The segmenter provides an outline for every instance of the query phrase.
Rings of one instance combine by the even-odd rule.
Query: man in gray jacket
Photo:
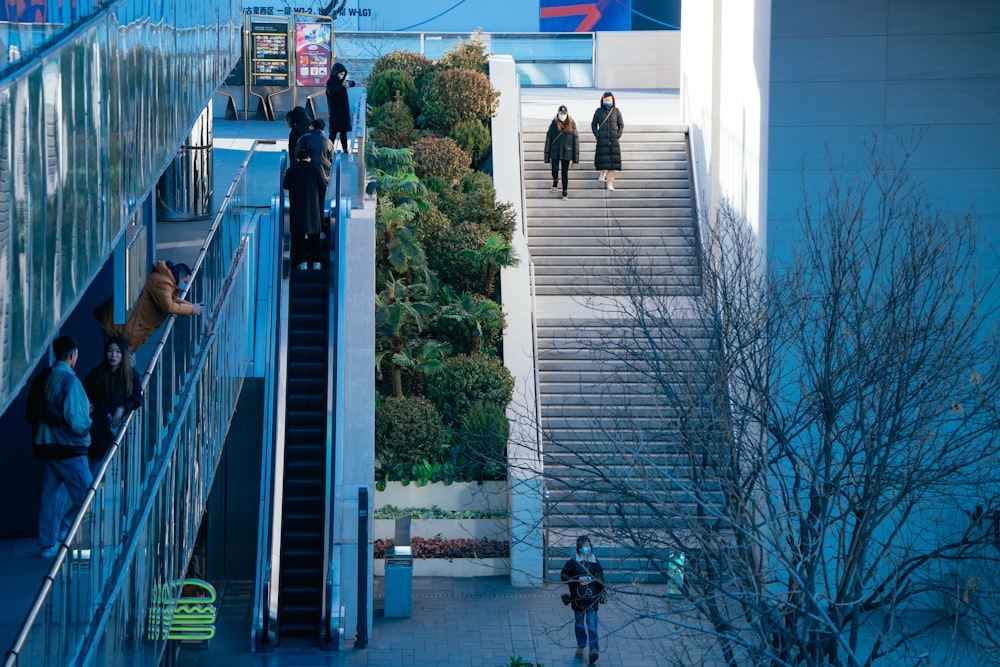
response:
[[[92,480],[87,454],[90,443],[91,405],[82,384],[73,371],[78,358],[78,343],[70,336],[60,336],[53,341],[52,348],[56,361],[45,387],[45,399],[53,409],[42,411],[34,441],[34,456],[42,462],[43,468],[38,540],[42,557],[52,557],[58,552],[58,542],[64,538],[82,504]],[[68,512],[61,514],[62,495],[58,492],[64,484],[72,504]]]

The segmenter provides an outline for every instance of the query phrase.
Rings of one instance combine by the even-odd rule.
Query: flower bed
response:
[[[413,552],[413,576],[469,577],[505,575],[509,573],[509,542],[503,540],[458,538],[449,539],[436,536],[431,538],[411,537],[411,545]],[[384,576],[384,557],[386,548],[393,545],[393,539],[380,540],[374,542],[374,576]]]

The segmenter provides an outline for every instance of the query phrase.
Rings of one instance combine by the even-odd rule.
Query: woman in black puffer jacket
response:
[[[568,199],[568,174],[570,161],[575,164],[579,164],[579,136],[574,119],[568,115],[568,108],[563,105],[558,108],[557,116],[551,122],[546,136],[544,148],[544,159],[546,163],[551,162],[552,184],[551,192],[558,192],[558,178],[561,167],[562,183],[562,199]]]
[[[614,183],[616,172],[621,170],[622,164],[620,142],[624,127],[622,115],[616,104],[613,93],[609,91],[603,94],[601,104],[594,113],[591,126],[597,142],[595,153],[595,168],[600,171],[599,180],[605,182],[607,190],[615,190]]]

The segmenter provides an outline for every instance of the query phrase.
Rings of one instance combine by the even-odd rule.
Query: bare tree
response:
[[[1000,369],[994,282],[971,215],[948,217],[934,211],[908,173],[909,149],[883,151],[872,145],[866,171],[849,179],[832,173],[827,192],[806,196],[797,226],[778,232],[788,241],[766,253],[746,223],[725,205],[712,222],[711,242],[700,250],[705,279],[702,295],[690,298],[664,297],[652,278],[665,270],[643,261],[642,247],[624,242],[615,256],[626,297],[590,301],[595,319],[575,322],[564,345],[587,351],[590,364],[577,381],[604,386],[585,425],[543,407],[550,486],[569,490],[574,498],[588,497],[605,512],[576,523],[625,561],[641,562],[677,588],[653,595],[641,587],[618,585],[617,604],[633,605],[637,623],[657,619],[690,653],[677,664],[811,665],[916,664],[931,652],[953,656],[970,647],[954,640],[954,630],[964,625],[981,644],[992,642],[990,573],[999,555],[997,539]]]

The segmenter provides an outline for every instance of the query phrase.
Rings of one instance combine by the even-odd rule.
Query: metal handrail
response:
[[[254,647],[259,650],[277,643],[278,578],[280,571],[280,529],[282,514],[283,489],[281,472],[284,467],[285,424],[286,407],[289,301],[291,261],[284,214],[286,206],[285,190],[280,188],[272,203],[273,242],[278,261],[274,263],[276,294],[274,340],[265,396],[270,398],[271,405],[264,431],[260,494],[260,515],[258,527],[258,555],[255,581],[259,588],[254,598],[252,641]],[[279,182],[283,182],[289,155],[283,150],[279,166]]]
[[[366,123],[367,119],[367,113],[366,96],[358,101],[356,113],[356,122],[355,127],[359,128],[356,135],[357,159],[356,157],[357,175],[357,190],[356,194],[357,198],[354,204],[353,208],[361,209],[364,205],[365,190],[366,184],[366,165],[365,156],[367,127]]]
[[[124,466],[126,458],[122,452],[125,439],[129,439],[129,464],[134,467],[143,462],[146,470],[165,461],[175,443],[180,423],[190,402],[189,394],[181,406],[173,406],[165,413],[170,419],[169,424],[157,423],[155,432],[171,432],[170,441],[161,449],[158,442],[144,443],[136,434],[138,420],[148,418],[145,409],[133,411],[127,416],[119,433],[114,439],[54,560],[11,648],[7,654],[4,665],[10,667],[18,665],[37,622],[49,601],[55,582],[65,579],[63,568],[76,550],[73,546],[83,538],[81,528],[85,519],[95,522],[91,511],[99,497],[106,493],[105,476],[113,464]],[[93,554],[99,565],[104,562],[104,556],[110,554],[113,566],[94,574],[108,577],[100,583],[107,583],[113,575],[117,578],[112,587],[105,591],[90,591],[93,612],[89,621],[80,626],[80,639],[72,642],[79,655],[88,655],[101,643],[96,640],[107,626],[109,616],[113,611],[115,597],[123,585],[124,574],[135,550],[140,528],[143,524],[147,504],[156,494],[159,475],[151,480],[144,477],[141,489],[123,485],[124,495],[134,492],[140,495],[140,504],[130,508],[126,498],[116,517],[102,517],[106,521],[119,521],[128,527],[127,537],[105,554]],[[181,294],[186,296],[197,282],[200,287],[204,279],[199,273],[212,242],[217,236],[232,205],[235,194],[256,147],[255,141],[219,209],[193,268],[189,287]],[[177,369],[170,379],[174,382],[172,395],[182,395],[198,378],[198,371],[204,363],[213,338],[211,332],[193,352],[195,364]],[[150,382],[159,368],[161,359],[175,329],[176,315],[170,315],[140,382],[147,405]],[[246,246],[245,238],[234,250],[225,279],[215,297],[207,331],[211,330],[230,294],[230,275],[238,266]],[[105,526],[101,523],[97,527],[98,534],[103,534]],[[142,445],[156,447],[148,453]],[[157,410],[153,416],[161,418]]]

